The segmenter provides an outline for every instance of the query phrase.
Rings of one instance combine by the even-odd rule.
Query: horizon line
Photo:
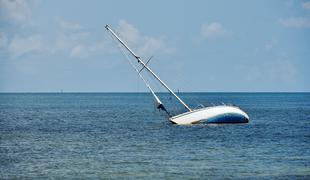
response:
[[[63,94],[68,93],[66,94],[73,93],[113,93],[151,93],[147,91],[138,92],[136,91],[113,91],[115,92],[109,91],[67,91],[63,92],[59,91],[15,91],[7,92],[3,91],[2,93],[0,90],[0,94],[4,94],[15,93],[15,94],[22,93],[55,93]],[[177,92],[177,91],[174,93],[310,93],[310,91],[185,91]],[[168,93],[170,92],[158,91],[160,92],[155,92],[158,93]]]

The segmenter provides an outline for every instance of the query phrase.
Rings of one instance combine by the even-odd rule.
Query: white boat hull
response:
[[[170,120],[171,121],[176,124],[193,124],[201,122],[212,123],[248,123],[249,119],[249,116],[243,111],[239,108],[235,106],[228,106],[225,105],[221,106],[217,106],[209,107],[198,109],[171,117]]]

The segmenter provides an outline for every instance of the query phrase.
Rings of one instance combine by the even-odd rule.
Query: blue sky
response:
[[[174,90],[179,89],[183,91],[224,92],[236,91],[240,92],[265,91],[310,91],[310,1],[296,0],[265,0],[249,1],[245,0],[227,1],[216,0],[192,1],[163,0],[149,1],[136,0],[132,1],[74,0],[61,1],[57,0],[50,1],[32,0],[0,0],[0,92],[59,92],[61,89],[66,92],[107,92],[148,91],[122,56],[104,28],[106,24],[111,25],[142,58],[147,59],[153,55],[150,67]],[[163,90],[154,85],[156,90]]]

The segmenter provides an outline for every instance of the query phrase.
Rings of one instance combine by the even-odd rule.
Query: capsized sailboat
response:
[[[183,100],[168,87],[150,68],[142,59],[142,58],[135,54],[119,36],[113,31],[109,25],[105,25],[106,30],[110,32],[112,39],[121,44],[123,48],[120,47],[123,53],[131,65],[135,70],[144,83],[150,91],[154,98],[156,103],[157,108],[164,111],[168,114],[170,122],[177,124],[193,124],[202,122],[209,123],[249,123],[249,116],[242,110],[236,106],[225,105],[205,107],[197,109],[193,109],[188,106]],[[167,90],[175,97],[177,101],[184,106],[187,112],[179,114],[180,115],[171,116],[159,98],[151,87],[142,75],[141,71],[145,69],[149,73]],[[123,49],[124,47],[137,61],[143,67],[138,71],[137,67],[133,65],[129,58],[124,51]]]

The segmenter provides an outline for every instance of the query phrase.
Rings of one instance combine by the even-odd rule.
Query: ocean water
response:
[[[197,103],[206,104],[223,102],[237,104],[250,115],[250,122],[246,124],[235,124],[217,125],[199,124],[187,126],[174,125],[169,122],[164,114],[155,109],[150,95],[146,93],[11,93],[1,93],[0,98],[0,178],[85,178],[120,179],[128,178],[155,179],[193,179],[197,178],[214,179],[230,178],[285,179],[310,179],[310,93],[184,93],[179,95],[193,108]],[[170,102],[170,96],[161,93],[163,100]],[[171,110],[178,111],[178,107]]]

